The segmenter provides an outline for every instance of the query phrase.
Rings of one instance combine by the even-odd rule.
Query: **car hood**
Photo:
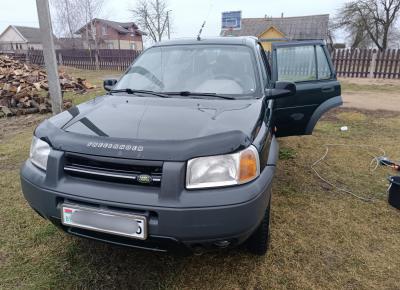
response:
[[[210,153],[221,154],[251,144],[258,125],[262,120],[262,100],[239,100],[172,98],[165,99],[154,97],[141,97],[114,95],[107,95],[82,104],[51,118],[46,126],[47,134],[41,129],[43,137],[48,138],[54,147],[70,151],[78,151],[91,154],[111,155],[118,154],[123,157],[134,148],[142,150],[129,157],[155,159],[154,154],[145,153],[152,147],[160,152],[171,150],[166,147],[175,146],[178,150],[195,151],[190,155],[206,155]],[[85,150],[70,147],[78,140]],[[204,154],[190,147],[209,147],[203,148]],[[176,160],[176,155],[167,159]],[[219,145],[223,149],[212,148]],[[182,148],[187,145],[191,148]],[[186,152],[181,152],[182,157]],[[52,126],[54,130],[49,131]],[[114,148],[117,143],[118,148]]]

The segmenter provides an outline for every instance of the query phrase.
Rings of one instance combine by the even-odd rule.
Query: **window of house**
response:
[[[113,43],[107,43],[107,48],[110,49],[114,49],[114,47]]]
[[[107,35],[107,26],[102,26],[102,35]]]

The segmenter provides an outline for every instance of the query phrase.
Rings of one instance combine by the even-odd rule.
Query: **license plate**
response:
[[[147,238],[147,221],[145,216],[133,215],[122,212],[105,210],[94,208],[84,207],[76,205],[71,205],[63,204],[61,207],[62,224],[66,226],[81,228],[101,232],[143,240]]]

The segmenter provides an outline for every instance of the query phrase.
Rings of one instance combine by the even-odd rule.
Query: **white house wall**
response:
[[[102,44],[102,48],[117,49],[130,49],[141,50],[143,49],[142,42],[138,41],[120,40],[105,40],[103,46]]]
[[[22,38],[20,34],[12,27],[8,27],[4,33],[0,36],[0,42],[19,43],[25,43],[26,41],[26,40]]]

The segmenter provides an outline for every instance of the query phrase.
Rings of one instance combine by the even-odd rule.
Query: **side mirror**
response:
[[[292,96],[296,94],[296,87],[295,83],[291,82],[283,81],[277,81],[274,88],[270,89],[267,90],[267,99],[275,99]]]
[[[108,79],[103,81],[103,86],[106,91],[108,91],[112,90],[114,86],[117,82],[117,80],[115,79]]]

